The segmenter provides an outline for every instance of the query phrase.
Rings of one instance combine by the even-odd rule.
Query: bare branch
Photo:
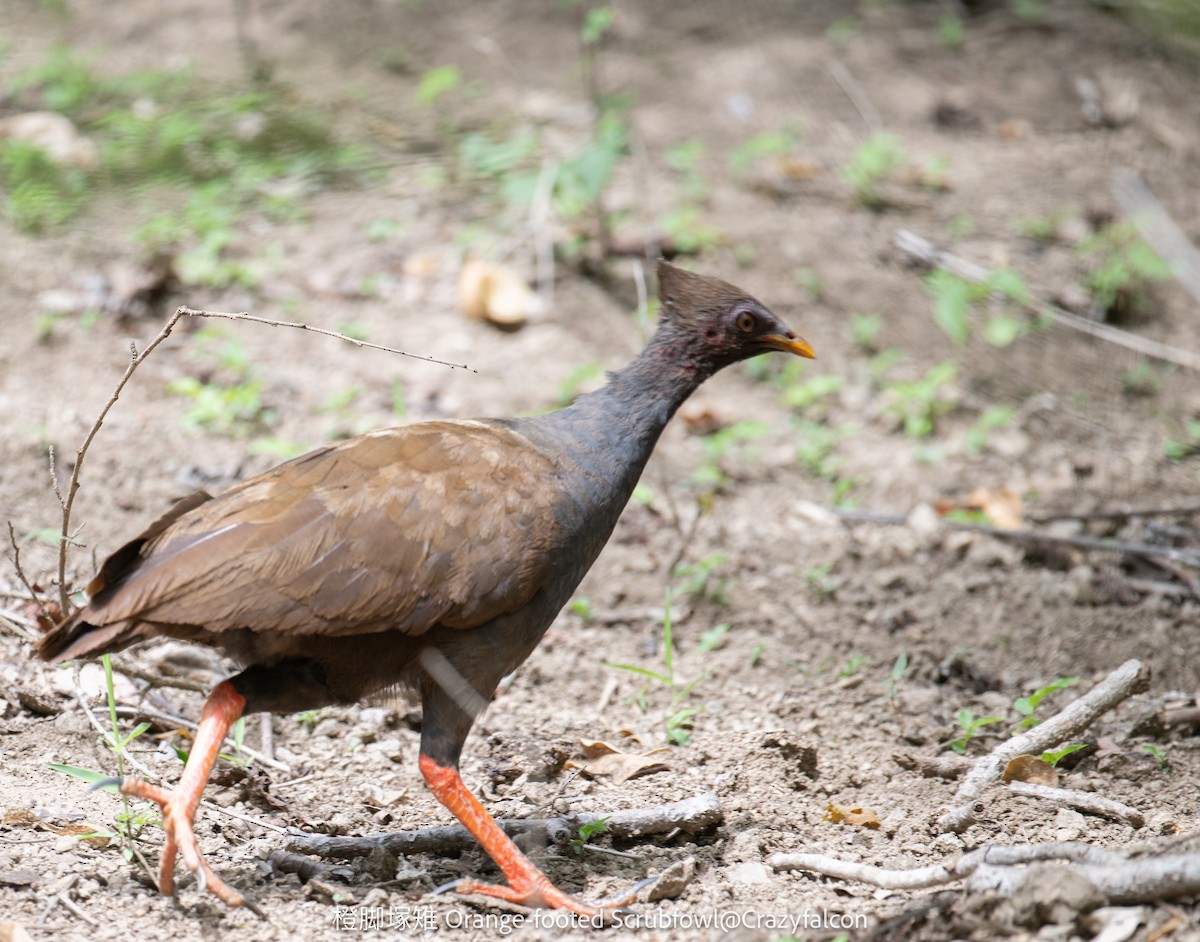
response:
[[[1037,755],[1066,741],[1076,738],[1090,727],[1095,720],[1131,696],[1145,691],[1149,687],[1150,671],[1135,659],[1130,659],[1111,673],[1098,685],[1053,717],[1023,733],[1002,742],[989,754],[980,758],[958,788],[955,797],[957,806],[937,819],[937,827],[942,831],[962,832],[975,817],[971,806],[987,786],[999,779],[1005,766],[1015,756],[1024,754]]]
[[[300,322],[288,322],[259,317],[243,312],[220,312],[192,309],[185,306],[177,310],[176,317],[183,315],[195,317],[218,318],[259,323],[269,326],[290,328],[309,331],[342,340],[361,348],[370,348],[452,368],[478,372],[465,364],[454,363],[425,355],[411,353],[401,350],[357,339],[338,332],[316,327]]]
[[[678,830],[691,834],[702,832],[719,824],[724,816],[716,794],[708,793],[657,807],[616,811],[609,813],[574,813],[550,819],[501,819],[496,822],[511,836],[534,832],[544,833],[554,843],[566,842],[583,825],[603,820],[607,826],[607,832],[616,838],[631,839]],[[380,846],[397,855],[428,852],[446,853],[458,851],[475,846],[475,839],[461,825],[420,829],[362,837],[333,837],[322,835],[292,836],[287,849],[294,852],[344,859],[367,855]]]
[[[1152,358],[1200,371],[1200,354],[1170,346],[1072,313],[1048,302],[1030,298],[1029,308],[1059,324],[1099,338]],[[937,248],[927,240],[906,229],[899,229],[894,236],[895,245],[903,252],[929,265],[946,269],[964,279],[976,283],[987,282],[991,274],[989,270],[972,262]]]
[[[1010,791],[1017,795],[1048,801],[1058,805],[1075,809],[1096,816],[1127,824],[1134,828],[1141,828],[1145,822],[1145,815],[1137,809],[1123,803],[1088,792],[1018,781],[1013,781],[1007,784]]]
[[[7,520],[7,524],[10,542],[13,552],[14,565],[17,576],[29,594],[29,600],[36,604],[42,617],[49,623],[52,619],[42,599],[24,572],[20,557],[20,548],[15,533],[14,527],[11,520]]]
[[[82,445],[76,454],[76,458],[65,497],[60,491],[55,477],[55,489],[62,504],[62,517],[58,564],[58,575],[61,611],[65,618],[71,611],[66,579],[66,566],[69,541],[71,512],[80,484],[81,471],[90,446],[108,414],[117,401],[123,389],[137,368],[154,349],[167,338],[181,317],[185,316],[187,309],[181,307],[175,311],[160,331],[144,350],[139,353],[135,345],[130,342],[131,356],[127,367],[88,433]]]

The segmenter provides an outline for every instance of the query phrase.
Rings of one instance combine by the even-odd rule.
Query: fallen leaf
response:
[[[44,821],[43,826],[51,832],[64,836],[79,836],[82,841],[95,848],[103,848],[109,846],[113,839],[94,826],[82,824],[55,825]],[[94,835],[87,837],[81,835]]]
[[[660,747],[641,754],[624,752],[608,743],[601,741],[580,740],[582,756],[570,758],[564,768],[577,768],[589,776],[610,776],[614,784],[620,784],[631,778],[666,770],[670,767],[660,756],[671,753],[669,747]]]
[[[873,811],[865,810],[861,807],[853,807],[839,806],[831,802],[827,806],[827,812],[824,819],[833,823],[864,827],[872,829],[879,829],[881,825],[877,816]]]
[[[936,506],[937,512],[943,516],[954,511],[981,512],[994,527],[1001,529],[1011,530],[1019,529],[1024,525],[1023,502],[1019,494],[1006,486],[1002,486],[995,488],[978,488],[963,499],[940,501]]]
[[[701,436],[709,436],[730,424],[730,420],[727,415],[714,408],[709,404],[702,401],[692,401],[683,405],[677,413],[689,434]]]
[[[460,308],[470,318],[486,321],[505,330],[516,330],[526,322],[528,315],[536,311],[540,301],[523,278],[507,267],[470,258],[464,265],[460,274],[458,290]]]
[[[821,165],[815,161],[783,156],[776,159],[777,168],[786,177],[796,180],[812,180],[821,175],[823,169]]]
[[[32,938],[20,923],[9,921],[0,921],[0,942],[32,942]]]
[[[1059,783],[1058,773],[1056,769],[1039,757],[1026,754],[1022,754],[1015,757],[1007,763],[1002,775],[1002,779],[1005,783],[1017,781],[1046,786],[1057,787]]]

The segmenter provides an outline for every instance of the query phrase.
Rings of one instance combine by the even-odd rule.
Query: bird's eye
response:
[[[754,315],[747,311],[740,312],[736,319],[736,324],[739,330],[744,333],[748,333],[754,330],[756,322]]]

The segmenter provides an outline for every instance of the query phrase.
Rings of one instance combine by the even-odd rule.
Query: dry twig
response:
[[[1031,309],[1061,325],[1083,332],[1155,359],[1200,371],[1200,354],[1170,346],[1072,313],[1048,302],[1031,298],[1029,305]],[[927,240],[906,229],[900,229],[894,236],[895,244],[902,252],[931,266],[943,268],[964,279],[976,283],[986,283],[991,275],[989,269],[937,248]]]
[[[770,860],[775,870],[805,870],[827,876],[860,882],[887,889],[917,889],[943,885],[969,878],[968,889],[993,890],[1009,897],[1031,873],[1024,865],[1058,861],[1071,862],[1074,871],[1088,879],[1112,906],[1152,902],[1192,895],[1200,890],[1200,854],[1191,853],[1132,858],[1127,855],[1104,850],[1079,842],[1063,842],[1040,845],[978,848],[949,863],[907,870],[888,869],[846,861],[820,854],[776,854]]]
[[[606,814],[594,813],[574,813],[550,819],[502,819],[497,822],[510,837],[535,832],[544,833],[552,843],[564,843],[583,825],[603,820],[607,826],[607,833],[618,839],[631,839],[679,830],[691,834],[702,832],[719,824],[724,816],[716,794],[707,793],[695,797],[656,807],[617,811]],[[307,835],[291,838],[287,849],[294,852],[342,859],[365,856],[380,846],[396,855],[427,852],[447,853],[460,851],[475,846],[475,840],[462,826],[445,826],[361,837],[334,837],[322,835]]]
[[[1019,781],[1008,782],[1008,789],[1014,794],[1046,801],[1065,807],[1072,808],[1091,815],[1127,824],[1134,828],[1141,828],[1145,822],[1145,816],[1141,811],[1123,803],[1088,792]]]
[[[1022,734],[1002,742],[990,753],[979,759],[960,785],[955,795],[956,807],[940,816],[935,824],[942,831],[961,832],[971,825],[977,814],[974,805],[987,786],[999,779],[1007,763],[1017,755],[1037,755],[1066,741],[1076,738],[1090,727],[1095,720],[1131,696],[1145,691],[1149,687],[1150,671],[1135,659],[1130,659],[1111,673],[1100,683],[1056,715]]]

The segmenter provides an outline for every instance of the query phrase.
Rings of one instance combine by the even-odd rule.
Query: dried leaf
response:
[[[582,755],[568,760],[564,768],[577,768],[589,776],[610,776],[614,784],[620,784],[631,778],[666,770],[670,767],[661,757],[670,753],[669,747],[660,747],[641,754],[627,753],[604,741],[580,740]]]
[[[20,923],[12,921],[0,921],[0,942],[32,942],[32,938]]]
[[[1023,502],[1019,494],[1006,486],[1001,486],[996,488],[979,488],[963,499],[942,501],[935,505],[938,513],[944,515],[953,511],[965,511],[982,513],[992,525],[1000,529],[1019,529],[1024,526]]]
[[[877,816],[873,811],[865,810],[861,807],[853,807],[839,806],[831,802],[827,806],[827,812],[824,819],[832,823],[863,827],[874,829],[879,829],[881,825]]]
[[[1058,773],[1056,769],[1039,757],[1026,754],[1015,757],[1007,763],[1001,778],[1005,783],[1017,781],[1046,786],[1057,787],[1059,783]]]
[[[529,315],[538,309],[539,299],[523,278],[509,268],[492,263],[471,259],[464,264],[459,277],[459,303],[463,312],[473,319],[484,320],[506,330],[514,330],[522,326]]]
[[[96,848],[106,848],[112,841],[112,837],[93,826],[85,824],[77,824],[55,825],[44,821],[43,826],[54,833],[65,836],[95,835],[88,837],[81,837],[84,843]]]

